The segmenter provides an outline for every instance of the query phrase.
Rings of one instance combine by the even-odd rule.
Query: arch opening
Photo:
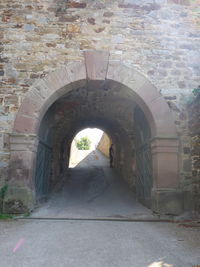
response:
[[[22,178],[14,169],[10,168],[11,177],[15,176],[14,186],[19,175],[17,187],[25,191],[31,192],[30,203],[34,202],[36,190],[35,185],[35,172],[38,160],[38,154],[40,150],[40,144],[51,150],[49,158],[50,166],[41,169],[48,169],[50,178],[49,188],[54,187],[56,183],[62,179],[63,174],[67,172],[66,164],[69,160],[70,146],[74,135],[80,130],[87,127],[97,127],[107,132],[116,145],[116,155],[114,161],[117,170],[133,190],[137,190],[138,166],[136,154],[138,150],[137,139],[144,127],[137,123],[136,111],[140,109],[150,130],[151,136],[148,136],[151,152],[152,170],[151,195],[150,199],[152,209],[157,212],[180,213],[181,207],[178,191],[179,182],[178,177],[178,141],[175,126],[169,109],[166,103],[154,86],[149,83],[147,79],[135,71],[117,62],[110,61],[108,56],[104,56],[104,52],[85,52],[85,61],[71,64],[64,69],[51,75],[30,91],[22,104],[15,121],[14,132],[11,138],[11,147],[15,145],[17,141],[21,140],[25,137],[32,151],[28,152],[26,147],[21,155],[15,147],[11,155],[11,166],[18,160],[21,169],[27,168],[28,175],[26,179]],[[176,204],[173,208],[167,204],[169,196],[173,197]],[[169,170],[165,168],[166,158],[170,166]],[[29,162],[32,168],[28,167]]]
[[[99,128],[106,133],[114,145],[113,167],[118,172],[122,179],[126,181],[133,193],[136,193],[138,200],[147,206],[151,208],[151,200],[148,194],[148,200],[143,201],[144,195],[138,195],[137,192],[144,191],[144,184],[138,182],[141,175],[138,171],[137,154],[136,145],[137,125],[138,111],[142,112],[138,105],[134,100],[134,95],[128,90],[124,90],[119,83],[117,87],[115,83],[115,86],[111,86],[105,90],[99,89],[98,87],[90,89],[87,87],[76,88],[55,101],[44,116],[41,122],[39,130],[39,143],[37,155],[36,167],[35,184],[37,196],[41,199],[41,196],[46,195],[69,174],[68,164],[72,165],[75,163],[70,161],[70,150],[72,152],[72,146],[74,138],[78,132],[87,127],[95,127]],[[100,157],[103,162],[103,157],[95,154],[90,160]],[[149,185],[148,192],[151,192],[152,186],[152,181]],[[148,137],[148,141],[150,144],[151,132]],[[151,162],[146,159],[146,163],[150,166]],[[107,147],[107,157],[109,153],[109,147]],[[152,172],[148,174],[153,179]],[[109,160],[107,160],[107,167],[109,167]],[[80,160],[76,158],[75,164]],[[147,118],[144,123],[148,124]],[[88,158],[90,154],[86,152]],[[111,141],[107,145],[111,145]],[[78,157],[77,153],[74,157]],[[89,164],[86,165],[89,169]]]

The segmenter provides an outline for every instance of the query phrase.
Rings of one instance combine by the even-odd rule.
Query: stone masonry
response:
[[[185,193],[186,206],[190,203],[192,183],[197,179],[197,170],[191,169],[191,152],[190,132],[188,128],[188,122],[187,101],[191,98],[193,89],[198,87],[200,83],[200,0],[115,0],[111,1],[101,0],[96,1],[90,0],[71,1],[63,0],[1,0],[0,5],[0,137],[0,187],[6,183],[9,175],[8,168],[10,156],[10,136],[12,132],[16,115],[27,92],[43,78],[52,72],[63,67],[72,62],[83,60],[85,50],[98,50],[109,51],[111,60],[118,60],[127,66],[135,69],[151,82],[165,99],[171,109],[176,126],[176,130],[180,140],[179,155],[179,171],[181,183],[180,187]],[[192,131],[192,142],[194,142],[194,135]],[[194,110],[199,110],[196,103]],[[192,156],[195,153],[192,147]]]
[[[200,213],[200,93],[193,101],[189,106],[190,124],[189,122],[190,127],[191,137],[191,148],[192,170],[193,182],[192,186],[193,194],[193,201],[194,207],[193,207],[195,212]]]
[[[109,158],[109,150],[111,143],[111,141],[109,137],[106,133],[104,133],[97,147],[98,150],[104,155]]]

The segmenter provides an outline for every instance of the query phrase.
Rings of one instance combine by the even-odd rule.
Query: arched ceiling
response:
[[[119,133],[125,137],[125,135],[133,135],[134,129],[134,109],[136,105],[134,101],[134,94],[131,95],[129,91],[125,90],[119,86],[112,86],[103,88],[99,87],[94,88],[88,87],[83,87],[75,89],[60,98],[50,107],[41,124],[40,137],[42,138],[47,131],[43,128],[48,127],[53,134],[54,142],[63,142],[62,140],[66,138],[71,139],[80,130],[87,127],[98,127],[107,132],[112,138]],[[46,126],[42,126],[44,123]]]

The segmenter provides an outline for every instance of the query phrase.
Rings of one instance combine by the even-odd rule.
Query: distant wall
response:
[[[76,146],[76,141],[75,138],[72,142],[71,146],[70,155],[69,166],[70,168],[75,166],[76,164],[77,159],[78,155],[78,150]]]
[[[76,166],[82,161],[91,153],[92,149],[88,150],[78,150],[78,149],[76,145],[76,139],[74,139],[71,145],[70,158],[69,164],[69,168],[72,168]]]
[[[109,157],[109,148],[111,144],[111,141],[107,134],[104,133],[97,147],[97,149],[101,152],[107,157]]]

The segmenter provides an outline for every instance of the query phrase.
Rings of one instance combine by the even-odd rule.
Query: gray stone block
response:
[[[9,188],[8,186],[8,191],[4,200],[3,210],[5,213],[12,214],[22,214],[27,213],[33,210],[35,203],[34,195],[33,192],[30,191],[30,189],[26,188],[10,186]]]
[[[178,191],[170,190],[165,189],[167,190],[162,189],[164,190],[152,190],[152,210],[157,213],[163,215],[161,214],[170,215],[180,215],[183,211],[183,193],[177,190]]]

